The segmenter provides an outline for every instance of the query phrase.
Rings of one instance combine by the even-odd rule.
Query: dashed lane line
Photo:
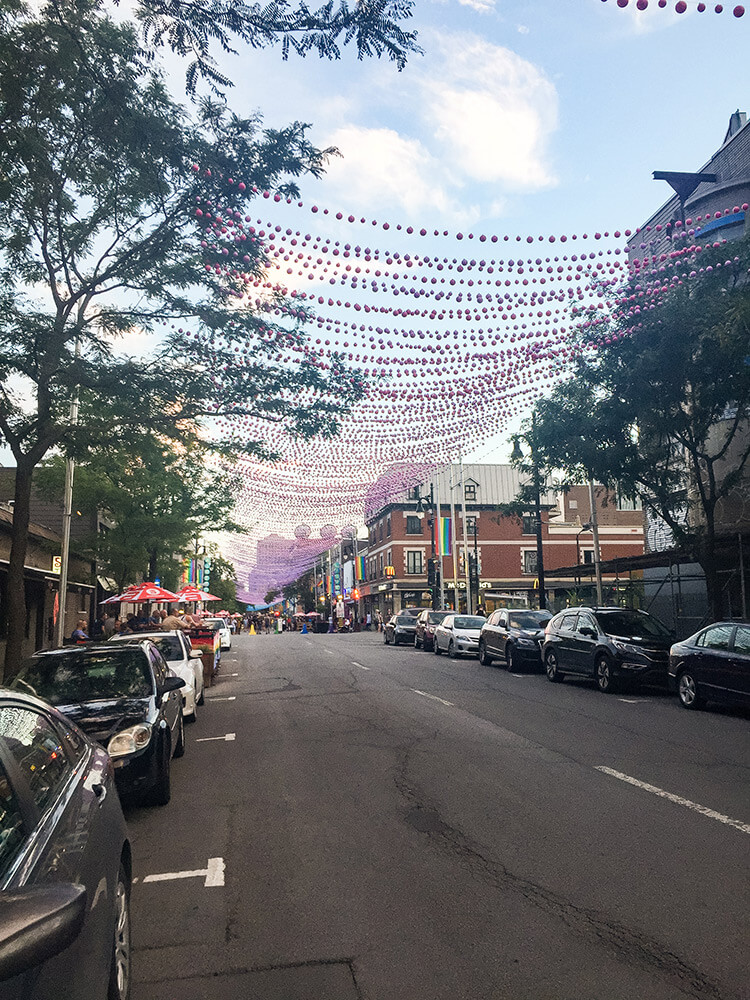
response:
[[[746,834],[750,834],[750,824],[743,823],[700,804],[660,788],[608,767],[604,766],[596,766],[595,769],[603,773],[672,802],[692,810],[717,821],[734,828]]]
[[[236,741],[236,733],[228,733],[223,736],[219,736],[206,738],[199,738],[194,742],[228,741]]]
[[[222,857],[209,858],[205,869],[176,872],[159,873],[145,876],[142,880],[143,884],[199,877],[204,877],[204,887],[222,887],[225,883],[225,863]]]
[[[368,671],[372,668],[363,665],[355,661],[351,661],[352,665],[360,669]]]
[[[236,700],[236,696],[214,696],[206,695],[206,701],[232,701]]]
[[[415,693],[421,696],[429,699],[434,700],[446,706],[450,707],[454,707],[454,703],[451,702],[429,693],[424,692],[416,689],[410,689]]]

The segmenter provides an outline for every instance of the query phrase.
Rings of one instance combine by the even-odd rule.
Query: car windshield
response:
[[[104,650],[63,651],[57,654],[47,654],[29,659],[10,686],[25,691],[56,705],[72,704],[96,700],[109,700],[130,697],[148,697],[152,692],[152,680],[147,658],[142,649],[123,643],[123,647]]]
[[[671,640],[671,633],[659,620],[652,616],[624,609],[616,610],[596,613],[597,620],[605,634],[628,638],[651,638],[663,640]]]
[[[454,620],[454,628],[475,629],[479,629],[484,625],[486,620],[482,617],[468,616],[457,616]]]
[[[542,629],[551,619],[550,615],[538,612],[516,612],[509,616],[509,627],[525,630],[535,630]]]
[[[430,612],[427,619],[430,624],[437,624],[443,621],[445,617],[450,613],[448,612]]]

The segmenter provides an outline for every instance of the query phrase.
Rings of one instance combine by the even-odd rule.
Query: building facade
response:
[[[518,471],[509,465],[476,465],[446,467],[430,480],[403,493],[370,514],[366,521],[369,539],[364,559],[364,579],[357,582],[360,613],[390,615],[404,608],[440,606],[441,582],[444,607],[490,611],[501,605],[538,606],[539,598],[537,570],[536,522],[531,511],[518,516],[506,514],[503,506],[514,502],[522,483]],[[576,565],[593,561],[594,550],[588,486],[576,486],[557,499],[550,494],[543,497],[542,540],[545,569],[572,567],[569,574],[547,582],[545,598],[548,608],[567,605],[577,589],[589,584],[575,572]],[[621,499],[599,486],[595,492],[602,560],[643,553],[643,516],[638,504]],[[441,518],[450,520],[450,555],[438,556],[438,510]],[[419,499],[431,497],[434,505],[426,509]],[[616,579],[607,577],[605,581],[610,587]]]

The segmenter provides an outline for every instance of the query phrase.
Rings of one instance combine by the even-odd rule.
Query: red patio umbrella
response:
[[[140,603],[174,601],[178,600],[178,595],[151,582],[145,582],[128,587],[122,594],[106,599],[102,604],[117,603]]]
[[[221,599],[192,585],[186,585],[179,590],[177,596],[178,602],[207,601],[214,601]]]

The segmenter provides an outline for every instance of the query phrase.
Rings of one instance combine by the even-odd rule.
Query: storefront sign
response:
[[[61,556],[52,556],[52,572],[57,574],[61,574],[61,563],[62,559]]]

